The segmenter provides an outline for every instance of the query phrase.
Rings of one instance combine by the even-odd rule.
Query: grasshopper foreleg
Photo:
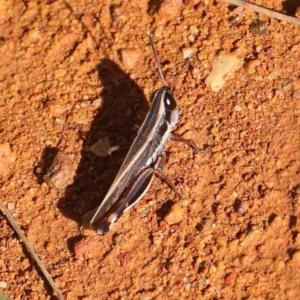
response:
[[[192,148],[195,152],[196,153],[204,153],[211,149],[213,147],[209,147],[205,149],[200,149],[193,140],[189,139],[185,139],[180,137],[177,137],[173,135],[172,134],[169,138],[170,141],[179,142],[185,143],[186,144]]]
[[[163,170],[163,166],[166,160],[166,155],[164,152],[163,154],[159,156],[157,160],[155,165],[155,169],[161,174],[163,178],[176,194],[181,198],[181,194],[178,191],[173,183],[167,176],[164,172]]]
[[[184,143],[191,147],[196,153],[205,152],[206,152],[206,150],[202,150],[198,147],[194,141],[190,139],[186,139],[179,137],[177,137],[173,135],[171,135],[169,139],[171,141]]]

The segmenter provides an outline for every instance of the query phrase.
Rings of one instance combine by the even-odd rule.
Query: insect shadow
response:
[[[85,213],[98,207],[113,181],[126,155],[127,150],[122,150],[115,152],[110,156],[102,158],[97,156],[90,151],[91,146],[95,144],[100,138],[107,137],[109,138],[111,146],[120,145],[131,144],[137,133],[138,128],[142,123],[145,116],[148,110],[148,105],[142,89],[115,63],[108,59],[102,59],[97,68],[100,81],[103,88],[99,97],[101,104],[88,132],[79,132],[80,137],[83,141],[80,161],[76,171],[73,183],[66,188],[64,197],[59,200],[58,207],[65,216],[75,220],[79,223],[81,218]]]

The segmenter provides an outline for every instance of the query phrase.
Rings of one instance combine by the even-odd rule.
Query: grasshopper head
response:
[[[175,126],[177,124],[178,120],[178,107],[176,102],[169,87],[164,86],[158,90],[158,94],[160,94],[160,103],[161,107],[162,115],[164,115],[165,119],[171,126]]]

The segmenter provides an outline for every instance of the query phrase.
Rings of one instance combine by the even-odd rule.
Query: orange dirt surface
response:
[[[91,1],[0,1],[0,196],[32,244],[66,299],[135,299],[139,300],[162,299],[300,299],[300,146],[300,28],[220,1],[140,0],[127,1],[113,0]],[[81,228],[82,217],[101,203],[127,152],[119,151],[103,159],[89,150],[100,138],[108,137],[112,145],[124,145],[132,142],[148,110],[153,92],[162,85],[149,44],[147,30],[152,33],[164,74],[170,85],[181,70],[185,51],[194,52],[173,91],[180,110],[180,119],[175,134],[195,141],[199,147],[209,149],[206,153],[196,154],[186,145],[169,141],[165,147],[168,155],[165,170],[182,195],[181,200],[158,175],[150,189],[137,205],[122,216],[109,233],[102,238],[90,230]],[[51,289],[4,216],[0,212],[0,290],[10,299],[55,299]],[[228,77],[223,88],[216,92],[205,83],[215,56],[232,54],[243,62],[243,66]],[[294,16],[298,1],[251,0],[256,4]]]

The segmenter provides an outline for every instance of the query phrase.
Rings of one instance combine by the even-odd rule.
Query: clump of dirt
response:
[[[9,208],[58,285],[66,299],[271,299],[297,299],[300,291],[299,267],[300,261],[300,154],[299,150],[300,100],[300,28],[220,1],[104,1],[100,3],[59,1],[38,2],[32,1],[2,2],[0,6],[0,82],[1,98],[0,121],[0,198]],[[174,96],[179,106],[180,120],[174,134],[194,140],[200,148],[208,149],[205,153],[196,155],[185,145],[169,142],[166,147],[168,158],[164,169],[182,195],[180,200],[164,181],[157,178],[141,201],[124,215],[107,235],[100,237],[90,230],[80,231],[82,216],[99,205],[113,180],[127,152],[122,150],[103,159],[89,150],[99,139],[108,137],[111,145],[124,145],[132,142],[149,108],[153,91],[162,85],[149,44],[147,30],[152,33],[164,74],[170,84],[181,70],[185,53],[193,53],[186,70],[182,72],[174,90]],[[0,288],[9,299],[51,299],[52,292],[2,214],[0,220]],[[215,93],[205,82],[215,57],[232,54],[245,64],[226,79],[223,87]],[[67,159],[67,168],[74,173],[66,178],[47,184],[43,177],[55,168],[55,152]],[[261,0],[258,4],[278,11],[291,13],[296,11],[297,1],[279,1]]]

